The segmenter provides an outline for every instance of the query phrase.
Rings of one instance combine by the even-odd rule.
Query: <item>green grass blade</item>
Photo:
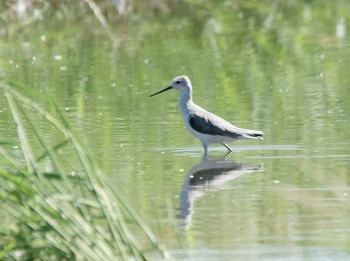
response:
[[[117,259],[126,260],[148,260],[146,253],[140,245],[135,235],[142,235],[143,243],[147,242],[150,251],[166,259],[170,259],[169,255],[160,245],[153,233],[127,202],[118,190],[110,185],[105,179],[81,136],[77,134],[58,106],[49,100],[44,100],[46,106],[50,107],[50,112],[41,104],[35,101],[32,97],[39,97],[34,93],[27,93],[29,89],[0,77],[0,87],[4,91],[12,116],[17,128],[17,133],[25,161],[25,167],[4,148],[0,146],[0,154],[8,165],[5,169],[12,168],[16,174],[0,171],[0,194],[4,206],[8,209],[19,224],[25,224],[23,230],[32,232],[25,243],[33,247],[31,240],[32,234],[40,238],[43,229],[48,240],[45,240],[46,248],[58,250],[65,258],[72,254],[76,259],[91,260],[113,260]],[[47,125],[54,126],[62,141],[53,146],[43,133],[41,129],[34,119],[39,114]],[[74,166],[79,166],[82,178],[75,180],[68,178],[67,169],[75,171],[73,166],[66,164],[67,160],[58,153],[58,149],[65,147],[70,150],[70,155],[74,155]],[[51,163],[60,178],[55,180],[44,174],[39,163],[45,159]],[[136,234],[131,228],[130,222],[138,229]],[[39,157],[35,156],[34,151],[40,150]],[[27,133],[35,134],[29,137]],[[36,254],[42,257],[44,254]],[[41,248],[37,247],[39,253]]]

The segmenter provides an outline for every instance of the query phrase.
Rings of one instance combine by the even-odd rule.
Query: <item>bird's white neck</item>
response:
[[[189,108],[193,102],[192,99],[192,93],[190,92],[185,92],[180,94],[179,104],[179,108],[183,116],[183,117],[187,116],[189,112]]]

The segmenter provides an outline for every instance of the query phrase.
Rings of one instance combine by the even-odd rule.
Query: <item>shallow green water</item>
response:
[[[38,23],[20,30],[9,26],[6,36],[0,43],[1,75],[29,86],[36,91],[55,99],[85,139],[108,178],[120,190],[177,260],[345,260],[350,258],[350,194],[350,144],[349,140],[350,114],[349,74],[350,60],[349,37],[336,32],[343,18],[347,21],[349,15],[343,13],[344,6],[319,6],[298,2],[298,5],[274,7],[274,12],[237,8],[233,5],[215,7],[210,17],[190,8],[181,16],[174,11],[142,22],[131,18],[117,28],[115,34],[117,41],[113,41],[95,26],[92,30],[85,24]],[[210,146],[209,159],[202,159],[203,150],[199,142],[186,131],[177,107],[178,95],[174,90],[149,99],[149,95],[169,85],[172,78],[180,74],[186,74],[191,78],[194,89],[194,101],[238,126],[261,130],[265,132],[264,141],[247,141],[231,144],[234,153],[225,158],[225,148],[219,145]],[[15,127],[9,116],[5,101],[1,100],[0,134],[3,141],[13,141]],[[43,125],[48,137],[55,141],[56,137]]]

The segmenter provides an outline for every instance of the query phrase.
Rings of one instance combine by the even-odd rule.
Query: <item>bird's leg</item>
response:
[[[204,154],[202,154],[206,157],[208,154],[208,145],[203,143],[202,143],[204,150]]]
[[[232,152],[232,151],[228,146],[226,143],[222,143],[222,145],[224,145],[228,150],[228,154]]]

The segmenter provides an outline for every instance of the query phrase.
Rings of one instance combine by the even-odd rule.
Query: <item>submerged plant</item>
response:
[[[74,130],[58,107],[51,101],[37,96],[33,93],[28,93],[28,89],[0,77],[0,86],[8,105],[10,120],[15,123],[19,143],[14,146],[8,146],[14,144],[0,143],[1,166],[0,171],[0,197],[2,208],[1,212],[2,221],[0,225],[0,258],[11,258],[17,260],[49,259],[58,260],[141,260],[168,259],[169,257],[147,226],[131,207],[115,187],[111,187],[98,167],[92,155],[88,150],[80,136]],[[53,142],[44,130],[44,126],[49,126],[50,131],[55,132],[62,137],[57,141]],[[33,96],[40,98],[41,102],[37,102]],[[62,149],[66,150],[64,154],[59,153]]]

